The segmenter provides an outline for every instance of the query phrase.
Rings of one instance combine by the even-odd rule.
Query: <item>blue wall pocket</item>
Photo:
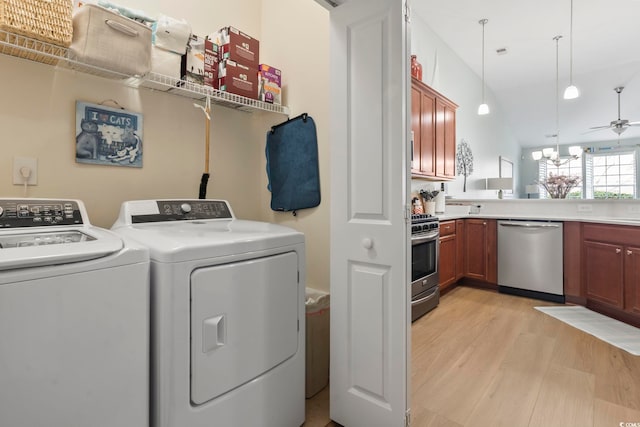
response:
[[[297,210],[316,207],[320,204],[321,198],[319,172],[317,138],[316,127],[313,119],[305,113],[274,126],[267,132],[266,141],[266,170],[268,178],[268,188],[271,193],[271,209],[275,211],[292,211],[295,217]]]

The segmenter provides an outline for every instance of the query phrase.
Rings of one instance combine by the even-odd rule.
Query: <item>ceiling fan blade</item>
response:
[[[630,126],[638,126],[640,125],[640,121],[635,121],[633,122],[628,122],[627,125]]]
[[[585,132],[581,133],[583,135],[587,134],[604,130],[610,129],[610,127],[609,126],[605,126],[603,127],[589,128],[592,129]]]
[[[606,129],[611,127],[611,125],[605,125],[607,126],[602,126],[592,127],[588,129],[597,130],[602,129]]]

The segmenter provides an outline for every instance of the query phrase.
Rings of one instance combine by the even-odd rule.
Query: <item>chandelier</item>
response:
[[[569,157],[561,159],[559,151],[559,89],[559,61],[558,57],[559,45],[559,41],[562,36],[557,34],[553,39],[556,43],[556,94],[555,99],[556,113],[556,132],[552,136],[556,138],[556,148],[545,148],[540,151],[535,151],[531,153],[534,160],[539,161],[544,157],[547,161],[558,167],[572,160],[578,159],[581,155],[583,150],[580,146],[573,146],[569,147]]]

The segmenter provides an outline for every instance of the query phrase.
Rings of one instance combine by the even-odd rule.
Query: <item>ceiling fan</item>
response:
[[[625,119],[621,119],[620,114],[620,95],[624,87],[616,87],[614,89],[618,95],[618,119],[613,121],[608,125],[604,126],[592,127],[589,129],[595,130],[606,129],[610,129],[619,135],[623,133],[628,127],[633,126],[640,126],[640,121],[631,122]]]

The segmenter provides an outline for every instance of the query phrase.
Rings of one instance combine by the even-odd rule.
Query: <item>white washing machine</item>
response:
[[[126,242],[111,231],[91,226],[82,202],[74,200],[30,199],[19,200],[2,198],[0,202],[0,426],[15,427],[112,427],[149,425],[149,251],[142,245]]]
[[[151,262],[152,359],[152,390],[151,417],[153,427],[296,427],[303,424],[305,415],[305,351],[304,321],[305,259],[303,234],[292,229],[274,224],[236,219],[229,204],[222,200],[155,200],[126,202],[122,205],[119,218],[111,230],[149,247]]]

